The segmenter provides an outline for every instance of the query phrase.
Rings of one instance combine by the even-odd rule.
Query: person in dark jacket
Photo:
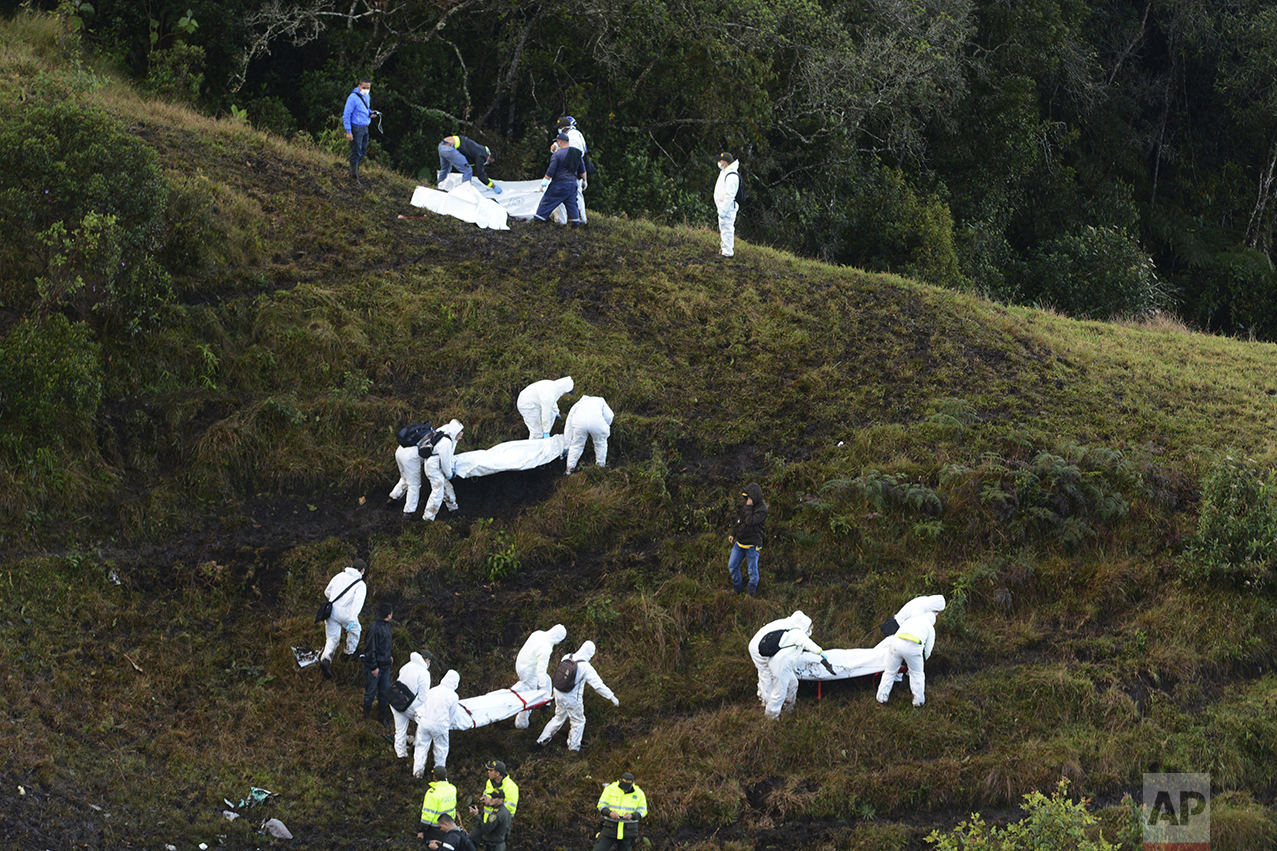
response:
[[[440,839],[433,839],[427,842],[427,847],[433,851],[476,851],[473,843],[451,815],[444,814],[439,817],[438,829],[444,836]]]
[[[541,185],[544,193],[535,215],[537,221],[546,222],[560,204],[564,205],[570,225],[574,227],[581,225],[579,208],[577,204],[578,180],[584,179],[585,173],[581,152],[571,147],[567,134],[560,134],[556,140],[550,163]]]
[[[363,714],[366,719],[370,715],[374,697],[378,703],[378,717],[384,727],[389,727],[390,711],[388,693],[391,684],[392,648],[391,621],[393,617],[393,604],[384,600],[379,604],[378,618],[371,627],[363,658],[366,683],[364,697]]]
[[[765,539],[764,527],[768,511],[760,486],[756,483],[750,483],[741,494],[745,500],[740,509],[739,516],[728,539],[731,549],[728,566],[734,591],[739,594],[743,589],[740,567],[742,559],[747,562],[749,579],[747,589],[749,596],[755,596],[759,580],[759,555]]]
[[[486,175],[485,166],[494,162],[496,158],[490,149],[465,136],[453,135],[444,138],[438,145],[438,151],[440,166],[437,183],[442,183],[454,169],[460,174],[463,183],[469,183],[472,176],[499,195],[503,191]]]
[[[485,811],[481,820],[469,831],[469,838],[477,849],[481,846],[487,851],[505,851],[512,823],[511,812],[505,807],[506,799],[505,791],[498,787],[487,793],[488,804],[484,806]],[[477,806],[470,806],[471,813],[478,816],[479,811]]]

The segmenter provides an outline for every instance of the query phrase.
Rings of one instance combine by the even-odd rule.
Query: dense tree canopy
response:
[[[1277,11],[1257,0],[1221,4],[1192,0],[741,0],[352,0],[185,0],[141,6],[103,0],[88,14],[81,3],[65,0],[55,7],[80,27],[86,43],[109,52],[157,90],[216,112],[245,109],[253,124],[287,135],[302,131],[337,152],[344,141],[336,123],[344,95],[364,72],[374,77],[374,100],[387,116],[374,139],[374,157],[424,179],[434,170],[437,138],[461,130],[502,153],[497,178],[527,178],[539,172],[553,119],[565,111],[579,119],[601,171],[590,189],[594,208],[669,221],[709,221],[715,153],[738,152],[755,196],[740,222],[742,235],[838,262],[913,274],[941,285],[972,288],[1007,301],[1048,304],[1077,315],[1103,317],[1169,308],[1205,328],[1275,340],[1273,244],[1277,158]]]

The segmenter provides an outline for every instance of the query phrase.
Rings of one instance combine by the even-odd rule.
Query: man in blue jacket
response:
[[[347,138],[351,145],[350,162],[351,176],[357,184],[361,184],[358,173],[359,165],[366,156],[369,137],[369,126],[372,118],[380,114],[370,108],[370,78],[363,77],[347,98],[343,113],[343,123]]]
[[[581,225],[580,213],[577,202],[578,180],[584,180],[585,174],[581,152],[571,147],[569,137],[561,133],[557,138],[550,162],[541,184],[543,195],[534,217],[538,221],[545,222],[560,204],[564,205],[570,223],[574,228]]]

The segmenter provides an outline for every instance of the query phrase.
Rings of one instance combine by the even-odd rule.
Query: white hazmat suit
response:
[[[450,746],[449,739],[453,712],[459,701],[456,689],[459,684],[459,674],[454,670],[448,670],[439,684],[428,690],[424,703],[417,713],[418,733],[414,756],[414,777],[421,779],[424,775],[426,758],[432,745],[434,750],[434,767],[445,767]]]
[[[757,632],[749,643],[749,651],[758,671],[758,695],[764,706],[766,716],[771,719],[778,719],[782,711],[792,708],[797,695],[798,679],[795,668],[803,651],[822,654],[822,649],[809,638],[813,621],[800,610],[796,610],[790,617],[769,623]],[[779,630],[784,632],[780,637],[778,653],[770,657],[761,656],[758,645],[768,634]]]
[[[523,389],[517,397],[516,407],[529,430],[529,439],[538,439],[548,437],[555,421],[560,414],[557,402],[563,395],[572,392],[574,385],[572,377],[568,376],[555,380],[545,380],[534,382]]]
[[[413,514],[418,506],[423,470],[423,460],[420,456],[417,445],[406,447],[397,447],[395,458],[401,477],[388,497],[395,500],[406,497],[405,505],[403,510],[405,514]]]
[[[894,616],[897,626],[914,617],[931,613],[933,625],[936,615],[945,609],[945,599],[943,595],[929,595],[916,597],[907,602]],[[898,672],[898,664],[894,676],[894,682],[901,682],[904,676]]]
[[[925,700],[924,660],[930,656],[935,640],[934,624],[936,616],[934,612],[927,612],[901,622],[898,632],[883,641],[885,668],[877,694],[879,703],[886,703],[896,679],[892,673],[897,671],[902,662],[907,665],[914,706],[921,707]]]
[[[332,612],[325,622],[325,646],[321,656],[321,661],[331,662],[339,642],[342,629],[346,629],[346,655],[353,655],[357,649],[361,633],[361,629],[358,619],[366,598],[366,585],[362,580],[363,572],[352,566],[346,568],[331,579],[325,589],[325,598],[330,601],[334,600]],[[358,580],[357,584],[350,586]]]
[[[720,239],[720,253],[725,257],[732,257],[734,253],[734,236],[738,205],[736,198],[740,184],[739,161],[735,161],[721,167],[714,191],[714,198],[719,217]]]
[[[407,758],[407,733],[409,724],[413,722],[419,709],[424,705],[427,694],[431,687],[430,662],[414,650],[410,655],[410,661],[400,669],[397,679],[415,693],[416,697],[402,713],[392,707],[395,725],[394,744],[396,755],[400,758]],[[424,743],[422,728],[419,723],[417,729],[415,747],[420,749]]]
[[[551,690],[551,680],[548,667],[553,657],[553,648],[566,638],[566,629],[562,624],[557,624],[550,629],[533,631],[517,655],[515,667],[519,683],[531,689],[546,691]],[[530,711],[524,710],[516,716],[515,726],[519,729],[526,729],[530,723]]]
[[[424,520],[434,520],[445,501],[451,511],[458,510],[455,491],[451,483],[454,472],[454,459],[455,447],[463,430],[462,424],[455,418],[437,430],[447,435],[451,439],[441,438],[436,440],[433,454],[425,462],[425,474],[431,486],[431,491],[423,515]]]
[[[575,752],[580,750],[586,720],[583,703],[585,685],[589,685],[600,695],[612,701],[614,706],[619,706],[619,701],[614,694],[603,682],[590,663],[597,650],[593,641],[585,641],[577,652],[563,657],[577,660],[577,679],[572,690],[565,693],[554,689],[555,715],[545,727],[536,742],[543,745],[554,736],[566,721],[570,721],[568,749]]]
[[[575,469],[583,453],[587,438],[592,438],[597,466],[606,466],[608,445],[614,414],[603,397],[584,395],[571,408],[565,421],[564,434],[567,451],[566,473],[570,475]]]

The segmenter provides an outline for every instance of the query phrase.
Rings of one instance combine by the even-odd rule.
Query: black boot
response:
[[[388,731],[391,729],[391,715],[388,704],[378,702],[379,712],[379,718],[384,729]]]
[[[352,159],[350,169],[352,178],[356,184],[362,185],[362,182],[359,177],[358,170],[358,163]]]
[[[371,710],[371,704],[365,704],[363,707],[363,719],[368,720],[370,716]]]

